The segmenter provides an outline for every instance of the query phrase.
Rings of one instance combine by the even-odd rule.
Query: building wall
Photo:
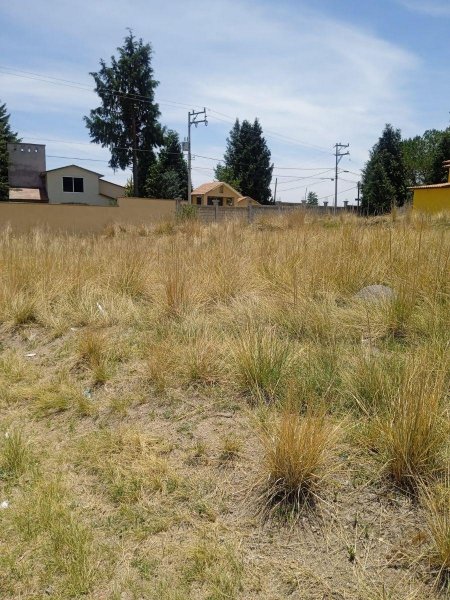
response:
[[[27,188],[43,188],[43,180],[40,174],[45,172],[46,168],[45,145],[39,144],[13,143],[7,143],[7,149],[9,158],[8,173],[8,180],[10,187]]]
[[[68,166],[57,170],[48,172],[46,178],[47,192],[50,204],[62,204],[73,203],[86,204],[96,206],[109,206],[112,202],[99,193],[99,175],[76,166]],[[84,192],[63,192],[63,177],[82,177],[84,181]]]
[[[107,226],[115,223],[134,226],[147,225],[175,217],[176,211],[176,200],[138,198],[124,198],[118,198],[118,206],[83,206],[77,205],[0,202],[0,228],[11,227],[14,232],[23,233],[36,228],[47,228],[53,231],[60,231],[74,233],[95,233],[102,232]]]
[[[414,190],[413,205],[414,210],[432,213],[435,213],[445,211],[450,211],[450,187],[448,188],[440,188],[416,189]]]
[[[116,199],[125,195],[125,188],[119,185],[99,178],[99,193]]]

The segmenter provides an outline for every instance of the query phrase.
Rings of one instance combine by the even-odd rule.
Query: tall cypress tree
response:
[[[110,66],[101,58],[99,71],[90,73],[94,79],[96,86],[95,90],[101,101],[101,106],[90,111],[90,116],[84,118],[93,141],[109,148],[111,153],[110,165],[112,169],[133,167],[133,193],[137,197],[143,189],[150,165],[155,161],[154,149],[162,144],[163,130],[158,120],[160,116],[159,106],[154,100],[155,90],[159,83],[155,80],[151,62],[152,50],[150,44],[144,44],[142,39],[137,40],[130,31],[122,47],[117,48],[118,58],[112,56]]]
[[[263,136],[263,132],[259,122],[256,118],[253,124],[245,119],[241,125],[237,119],[227,140],[227,147],[224,156],[224,165],[217,166],[215,174],[217,179],[224,181],[236,187],[243,195],[250,196],[261,203],[266,204],[271,202],[271,196],[270,183],[272,178],[273,164],[271,164],[271,153]]]
[[[145,186],[145,191],[148,196],[160,198],[178,198],[187,199],[187,165],[182,150],[178,134],[172,130],[168,130],[164,137],[164,144],[159,153],[157,160],[149,169]]]
[[[0,104],[0,200],[7,200],[9,195],[8,174],[8,169],[9,159],[7,149],[7,144],[20,141],[19,140],[17,133],[13,132],[9,123],[10,115],[8,114],[6,104]]]
[[[387,124],[380,138],[371,151],[369,160],[366,164],[363,172],[361,189],[362,193],[362,210],[368,214],[379,214],[390,211],[393,206],[401,206],[405,203],[407,196],[406,174],[401,143],[401,133],[399,129],[394,129],[391,124]]]

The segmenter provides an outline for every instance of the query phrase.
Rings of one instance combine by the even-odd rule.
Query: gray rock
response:
[[[357,292],[354,297],[360,299],[368,301],[387,300],[391,300],[395,298],[395,293],[393,289],[388,286],[377,284],[373,285],[367,286]]]

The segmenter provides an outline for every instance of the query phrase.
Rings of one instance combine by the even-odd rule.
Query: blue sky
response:
[[[223,157],[226,139],[234,118],[260,119],[275,163],[274,173],[278,178],[278,200],[299,201],[307,189],[317,191],[321,199],[333,194],[333,182],[319,177],[333,177],[333,145],[337,142],[350,143],[350,155],[341,161],[342,173],[339,200],[354,199],[357,176],[386,121],[400,127],[404,136],[419,134],[430,128],[443,128],[449,125],[450,79],[448,72],[450,49],[450,0],[288,0],[166,0],[132,0],[128,2],[113,0],[23,0],[19,2],[0,0],[0,100],[7,103],[13,126],[25,141],[47,143],[47,169],[74,162],[105,174],[110,181],[125,182],[129,173],[111,171],[107,165],[108,151],[90,143],[82,117],[98,104],[92,86],[89,71],[97,70],[100,58],[109,59],[126,34],[127,27],[153,45],[155,76],[161,81],[157,91],[163,123],[185,137],[188,107],[209,107],[209,126],[193,130],[193,180],[195,185],[213,179],[214,159]],[[49,77],[76,82],[66,86],[44,80]],[[40,74],[40,80],[23,72]]]

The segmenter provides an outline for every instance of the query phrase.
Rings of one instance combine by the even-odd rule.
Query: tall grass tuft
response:
[[[6,431],[0,451],[0,479],[15,480],[26,472],[33,465],[33,456],[28,444],[24,438],[20,430],[14,429],[11,431]]]
[[[444,480],[430,487],[423,487],[421,496],[423,505],[426,512],[426,523],[430,541],[428,556],[431,567],[436,571],[439,580],[450,593],[450,471],[448,471]]]
[[[234,371],[239,384],[243,390],[250,393],[254,399],[267,401],[274,400],[280,397],[289,369],[294,365],[294,359],[292,347],[288,340],[279,337],[273,328],[264,328],[257,326],[249,326],[237,334],[233,341],[233,345],[231,349]]]
[[[278,509],[295,514],[304,504],[313,503],[321,486],[333,470],[333,451],[337,444],[339,427],[331,423],[323,409],[317,410],[308,409],[304,416],[285,410],[274,425],[269,425],[263,436],[264,457],[263,464],[263,493],[262,498],[264,511]]]
[[[85,363],[91,371],[94,379],[94,383],[102,384],[106,382],[109,376],[109,350],[106,335],[99,330],[89,329],[81,332],[78,341],[78,353],[81,361]]]
[[[384,461],[386,472],[398,486],[411,490],[415,489],[418,481],[422,479],[428,480],[437,474],[444,466],[444,455],[449,439],[449,423],[445,413],[445,380],[444,371],[430,364],[433,356],[422,354],[415,357],[406,365],[401,383],[386,390],[385,407],[373,419],[373,437],[374,443]]]

